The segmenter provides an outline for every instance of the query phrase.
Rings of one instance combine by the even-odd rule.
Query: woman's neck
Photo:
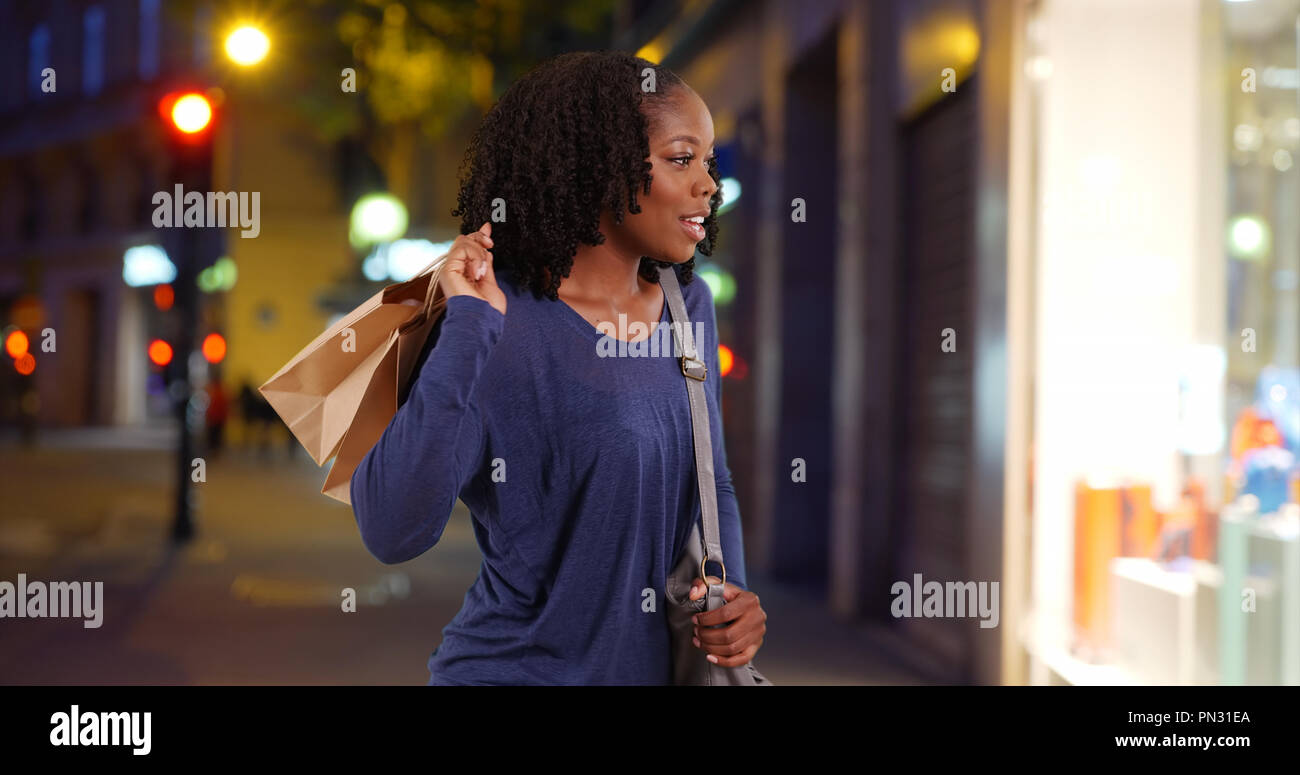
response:
[[[639,277],[640,257],[622,254],[606,245],[597,246],[581,245],[575,255],[569,276],[562,280],[559,292],[564,297],[581,301],[598,301],[607,302],[617,308],[626,307],[642,297],[645,289]]]

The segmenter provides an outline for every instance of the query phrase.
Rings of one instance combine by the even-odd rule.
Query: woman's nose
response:
[[[717,185],[713,178],[706,171],[703,176],[703,180],[698,184],[697,189],[700,194],[706,197],[712,197],[717,190]]]

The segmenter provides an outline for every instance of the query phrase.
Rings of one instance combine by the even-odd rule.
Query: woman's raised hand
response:
[[[490,250],[493,246],[491,236],[491,223],[487,222],[478,231],[457,237],[448,254],[439,279],[439,284],[445,296],[467,295],[484,300],[504,315],[507,307],[506,297],[496,282]]]

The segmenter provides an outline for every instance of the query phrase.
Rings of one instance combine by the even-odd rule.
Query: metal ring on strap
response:
[[[700,571],[700,578],[707,584],[707,579],[708,577],[705,571],[706,563],[710,560],[706,553],[706,556],[701,560]],[[725,588],[726,580],[726,571],[725,564],[720,560],[712,560],[715,562],[722,568],[722,583]]]

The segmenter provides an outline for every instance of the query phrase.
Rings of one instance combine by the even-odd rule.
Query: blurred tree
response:
[[[306,117],[321,142],[364,153],[374,159],[387,177],[408,175],[419,135],[432,141],[477,120],[506,86],[542,59],[565,51],[608,47],[616,0],[477,0],[273,0],[254,7],[245,0],[180,0],[167,6],[179,19],[192,20],[200,7],[210,7],[215,69],[232,77],[235,66],[223,57],[222,40],[229,30],[242,23],[256,23],[271,39],[272,57],[243,77],[221,79],[235,98],[261,97],[292,105]],[[401,196],[404,182],[389,179],[390,188]],[[350,160],[343,168],[366,167]],[[344,74],[349,67],[355,79]]]

